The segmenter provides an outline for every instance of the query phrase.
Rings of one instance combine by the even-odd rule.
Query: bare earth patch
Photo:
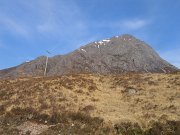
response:
[[[30,135],[37,135],[47,130],[50,126],[41,124],[34,123],[29,121],[28,121],[26,122],[25,122],[21,125],[16,128],[19,130],[20,130],[20,135],[27,134],[25,133],[30,133]]]

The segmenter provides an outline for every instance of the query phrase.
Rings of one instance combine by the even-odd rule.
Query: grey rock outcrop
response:
[[[133,72],[162,72],[166,73],[178,71],[179,69],[169,63],[161,58],[149,45],[144,42],[139,40],[132,36],[125,34],[127,35],[118,36],[107,39],[101,41],[93,42],[81,47],[78,49],[66,55],[60,55],[49,58],[49,61],[47,69],[47,75],[51,76],[56,75],[61,75],[71,73],[82,73],[86,72],[93,73],[100,73],[104,74],[113,73],[119,73],[132,71]],[[43,56],[27,63],[24,63],[18,66],[13,68],[0,71],[0,77],[9,76],[39,76],[43,75],[43,73],[45,66],[46,57]]]

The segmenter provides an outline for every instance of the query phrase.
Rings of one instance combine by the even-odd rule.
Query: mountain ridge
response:
[[[177,68],[161,58],[154,50],[151,46],[129,34],[125,34],[120,36],[116,36],[98,41],[92,42],[73,51],[67,54],[63,55],[58,55],[49,58],[47,69],[47,76],[61,75],[71,73],[85,73],[83,72],[105,74],[131,72],[157,72],[168,73],[178,71],[178,68]],[[42,76],[44,71],[45,66],[46,56],[41,56],[33,60],[22,64],[15,67],[3,70],[0,71],[0,77],[15,76]]]

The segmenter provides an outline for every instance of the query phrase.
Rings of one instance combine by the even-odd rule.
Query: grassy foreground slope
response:
[[[158,135],[163,134],[172,135],[176,135],[180,134],[180,73],[172,74],[138,74],[130,73],[132,74],[112,75],[82,74],[68,75],[57,77],[45,77],[6,79],[0,81],[0,134],[4,135],[29,134],[33,135],[38,134],[44,135],[73,134],[81,135],[88,134],[96,134],[100,135],[107,134],[117,135],[115,134],[130,135]]]

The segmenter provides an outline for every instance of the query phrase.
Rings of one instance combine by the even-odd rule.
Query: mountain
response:
[[[47,76],[61,75],[71,73],[86,73],[84,72],[93,73],[98,73],[105,74],[112,73],[135,72],[161,72],[166,73],[178,71],[178,68],[170,64],[161,58],[149,45],[142,41],[136,38],[131,35],[125,34],[126,35],[117,36],[107,39],[101,41],[93,42],[81,47],[78,49],[68,54],[64,55],[60,55],[49,58],[47,69]],[[45,56],[41,56],[34,60],[29,62],[26,62],[18,66],[0,71],[0,77],[17,76],[42,76],[44,71],[45,66],[46,58]]]

